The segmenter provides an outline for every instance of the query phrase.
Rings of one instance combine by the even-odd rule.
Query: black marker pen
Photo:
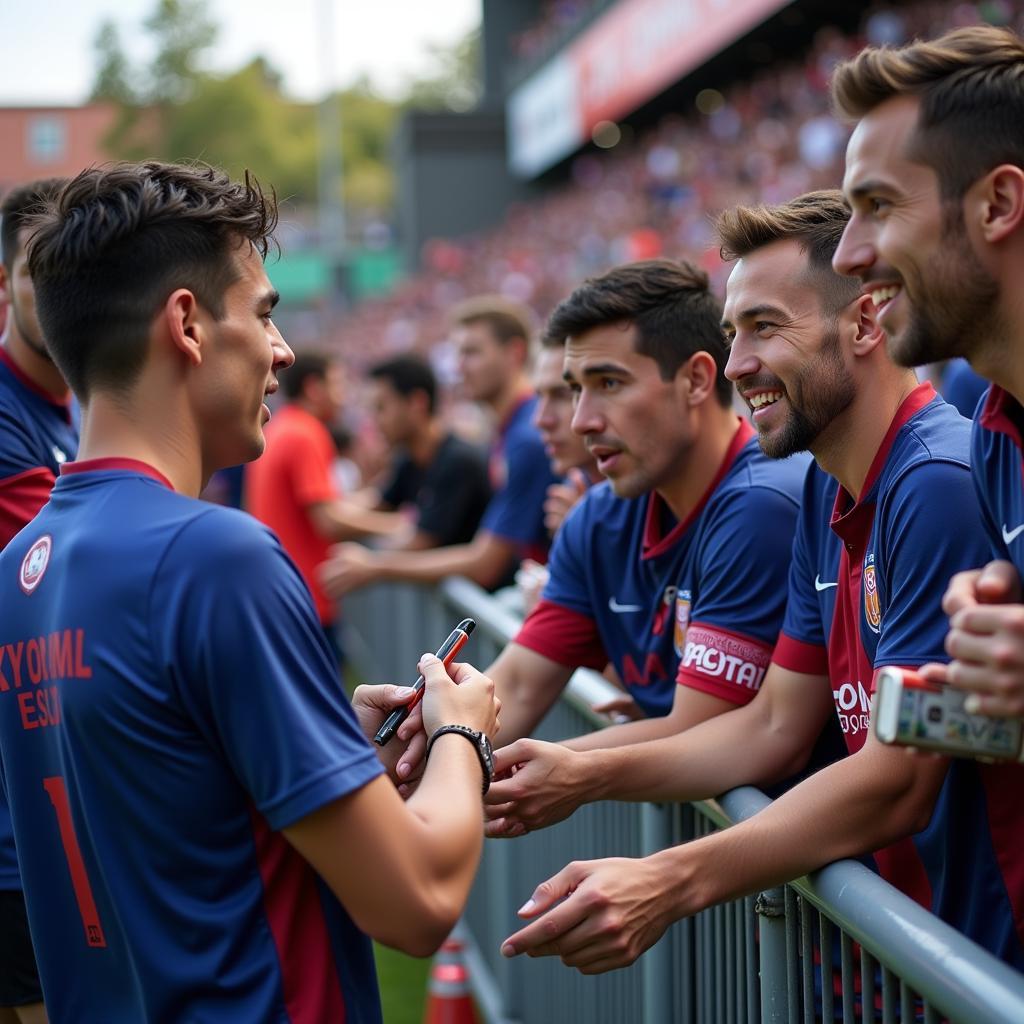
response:
[[[425,684],[425,678],[421,674],[413,685],[414,694],[406,704],[390,713],[384,721],[374,737],[374,743],[382,746],[394,736],[399,726],[407,717],[422,697]],[[437,658],[447,667],[465,644],[476,625],[475,619],[467,618],[458,623],[458,624],[436,653]]]

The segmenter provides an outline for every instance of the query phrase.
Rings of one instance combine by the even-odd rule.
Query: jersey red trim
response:
[[[684,647],[677,674],[676,683],[743,706],[756,696],[772,657],[772,646],[749,636],[710,624],[691,622],[687,630]]]
[[[727,451],[714,477],[697,504],[688,515],[663,537],[659,536],[663,500],[657,492],[648,494],[641,558],[646,559],[656,558],[674,546],[692,526],[703,511],[714,492],[731,468],[743,447],[754,435],[754,429],[747,420],[741,418]]]
[[[913,389],[898,409],[871,464],[860,494],[867,495],[888,461],[892,447],[901,428],[917,413],[935,399],[936,393],[931,383],[924,382]],[[835,519],[845,492],[841,487],[837,494]]]
[[[771,660],[772,663],[790,671],[806,674],[829,677],[828,653],[826,647],[801,641],[780,632]]]
[[[1014,423],[1009,413],[1009,408],[1017,402],[1009,393],[1002,388],[993,384],[990,389],[978,418],[979,425],[990,431],[1007,435],[1015,442],[1018,448],[1024,448],[1020,432]]]
[[[256,853],[264,890],[264,907],[268,923],[278,954],[284,998],[290,1024],[321,1024],[326,1021],[345,1023],[346,1008],[327,924],[324,917],[315,874],[308,864],[280,834],[272,830],[258,811],[250,807]]]
[[[174,490],[173,484],[165,475],[152,466],[140,460],[121,457],[105,457],[78,461],[70,463],[66,463],[61,466],[61,475],[69,475],[88,472],[95,472],[115,470],[133,472],[148,476],[170,489]]]
[[[70,423],[71,419],[71,403],[70,392],[66,393],[63,397],[54,395],[43,388],[26,374],[24,370],[16,364],[5,346],[0,346],[0,360],[18,381],[24,387],[58,409],[66,421]]]
[[[53,473],[46,467],[37,467],[0,480],[0,549],[4,548],[16,534],[32,520],[47,501],[55,481]]]
[[[528,617],[513,641],[559,664],[572,668],[585,667],[600,671],[608,662],[596,622],[590,617],[550,601],[541,600]]]

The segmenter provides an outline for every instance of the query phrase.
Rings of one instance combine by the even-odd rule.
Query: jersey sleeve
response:
[[[169,547],[154,584],[150,618],[153,644],[190,716],[210,744],[220,750],[258,810],[275,830],[286,827],[335,799],[360,788],[381,773],[382,767],[362,732],[343,692],[308,591],[298,572],[272,534],[247,516],[219,510],[192,521]]]
[[[15,535],[33,519],[48,499],[55,482],[54,472],[49,466],[39,464],[38,445],[18,422],[6,411],[0,411],[0,549],[6,546]]]
[[[699,590],[688,612],[689,619],[676,682],[740,705],[748,702],[756,695],[775,646],[786,605],[787,579],[798,508],[796,499],[772,488],[748,487],[728,493],[715,513],[712,525],[702,540],[699,570]]]
[[[887,665],[918,666],[931,661],[948,661],[944,646],[949,622],[940,605],[950,578],[958,572],[983,565],[991,555],[969,469],[954,463],[934,461],[912,468],[897,483],[886,502],[877,557],[880,600],[882,604],[881,630],[874,660],[874,669]]]
[[[814,582],[818,572],[818,553],[815,539],[819,518],[825,515],[825,504],[820,495],[820,471],[812,466],[806,480],[791,553],[787,590],[787,600],[782,629],[772,657],[773,662],[793,672],[822,676],[828,676],[827,641]]]
[[[539,438],[534,436],[519,436],[514,444],[508,445],[505,452],[506,462],[506,478],[504,486],[495,492],[487,506],[480,527],[492,534],[525,548],[547,549],[548,539],[543,520],[543,506],[548,486],[555,481]]]

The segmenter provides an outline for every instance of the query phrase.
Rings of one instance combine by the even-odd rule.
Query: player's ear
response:
[[[870,295],[865,293],[858,296],[840,315],[840,330],[848,330],[852,337],[852,350],[854,355],[863,356],[868,354],[880,345],[885,346],[885,334],[878,322],[876,308]]]
[[[717,379],[717,365],[712,355],[706,351],[701,350],[693,354],[678,370],[676,376],[677,382],[686,384],[686,403],[692,407],[701,405],[714,395]]]
[[[159,314],[171,342],[193,365],[200,365],[202,361],[204,338],[204,332],[200,314],[201,308],[193,292],[187,289],[181,288],[171,293]]]
[[[6,266],[0,261],[0,303],[6,303],[10,301],[9,284],[9,278]]]
[[[983,239],[990,244],[997,244],[1019,230],[1024,222],[1024,169],[1011,164],[1003,164],[991,170],[969,189],[964,199],[964,217],[975,221]]]

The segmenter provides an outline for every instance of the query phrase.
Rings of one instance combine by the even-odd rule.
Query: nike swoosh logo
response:
[[[634,604],[620,604],[613,595],[609,600],[608,605],[611,611],[618,614],[625,613],[639,612],[643,610],[642,606]]]
[[[1006,525],[1003,523],[1002,530],[1002,535],[1004,542],[1008,545],[1019,535],[1024,531],[1024,524],[1021,524],[1011,531],[1008,531]]]
[[[814,583],[816,591],[820,592],[828,589],[838,587],[838,582],[829,582],[823,583],[820,579],[820,575],[816,575]]]

